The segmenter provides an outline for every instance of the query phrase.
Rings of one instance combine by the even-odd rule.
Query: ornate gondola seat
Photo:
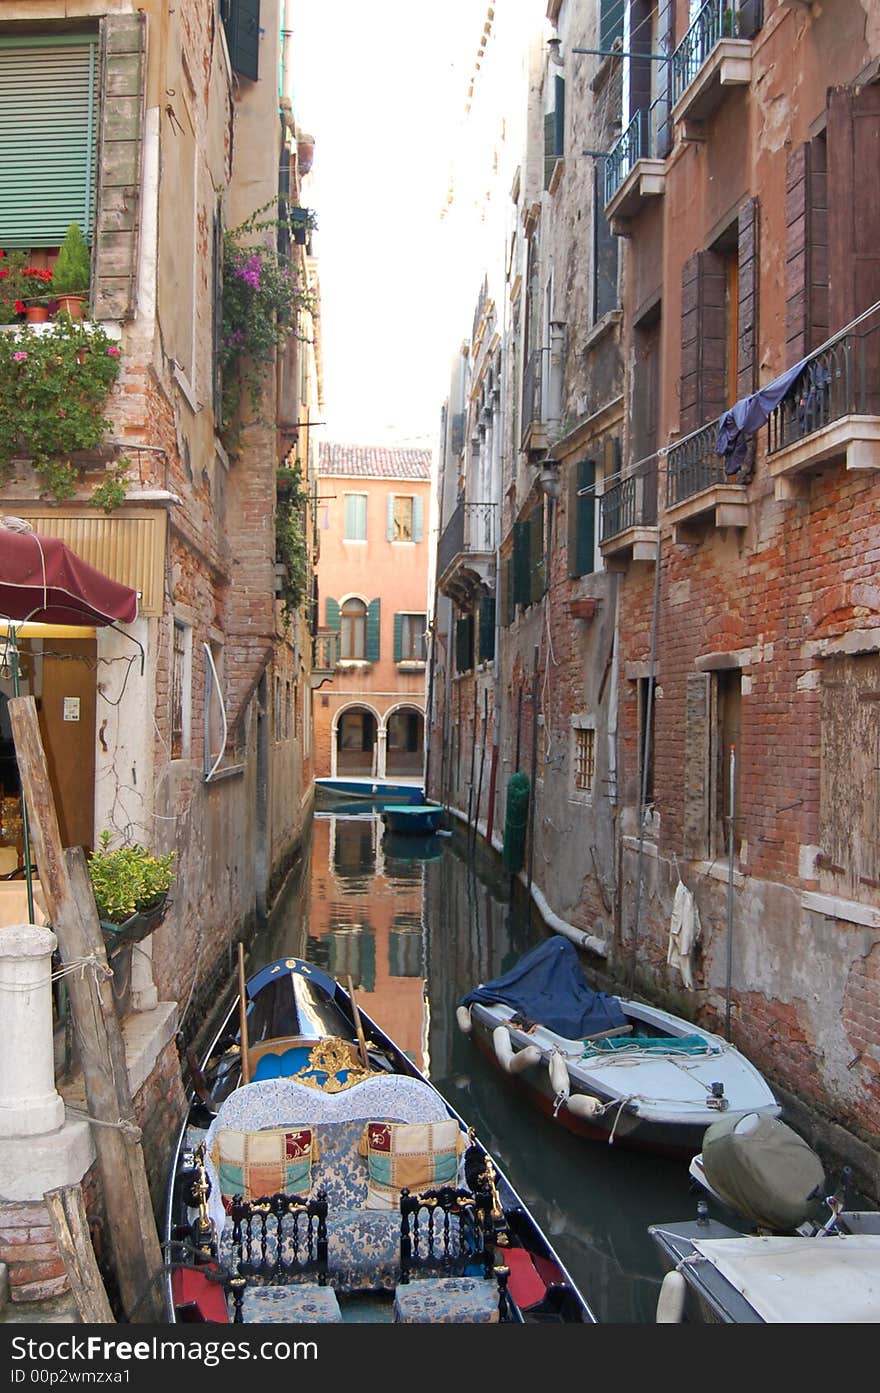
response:
[[[494,1323],[510,1319],[512,1310],[507,1292],[508,1268],[496,1260],[495,1231],[491,1195],[486,1191],[474,1194],[465,1190],[443,1187],[418,1194],[401,1193],[400,1281],[395,1293],[393,1317],[397,1323]]]

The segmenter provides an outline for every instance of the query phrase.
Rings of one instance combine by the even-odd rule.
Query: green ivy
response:
[[[112,422],[103,414],[108,396],[120,372],[120,347],[102,330],[67,318],[57,321],[44,333],[26,325],[0,335],[0,478],[9,478],[15,458],[29,458],[43,483],[43,493],[60,500],[74,495],[79,470],[69,458],[73,452],[94,449],[102,443]]]
[[[303,487],[301,465],[297,460],[294,467],[277,469],[278,494],[276,502],[276,562],[287,568],[280,593],[284,608],[285,617],[288,621],[306,597],[309,574],[307,537],[308,493]]]

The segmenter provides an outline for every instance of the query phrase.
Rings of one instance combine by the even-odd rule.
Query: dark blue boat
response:
[[[433,833],[437,830],[444,810],[440,804],[415,804],[409,805],[398,804],[385,807],[382,813],[383,822],[391,832],[423,836]]]

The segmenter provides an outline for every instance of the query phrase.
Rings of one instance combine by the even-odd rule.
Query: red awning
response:
[[[83,560],[60,539],[40,534],[7,529],[0,524],[0,616],[11,620],[73,625],[90,624],[101,626],[116,622],[131,623],[137,615],[137,592],[105,575]]]

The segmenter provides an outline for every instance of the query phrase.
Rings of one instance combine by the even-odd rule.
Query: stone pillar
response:
[[[0,1137],[38,1136],[57,1130],[65,1121],[64,1103],[55,1088],[52,1025],[51,983],[51,957],[57,942],[54,932],[44,927],[26,924],[0,928],[0,1048]]]
[[[377,725],[377,744],[375,777],[378,779],[384,779],[386,775],[387,755],[387,730],[384,724]]]

